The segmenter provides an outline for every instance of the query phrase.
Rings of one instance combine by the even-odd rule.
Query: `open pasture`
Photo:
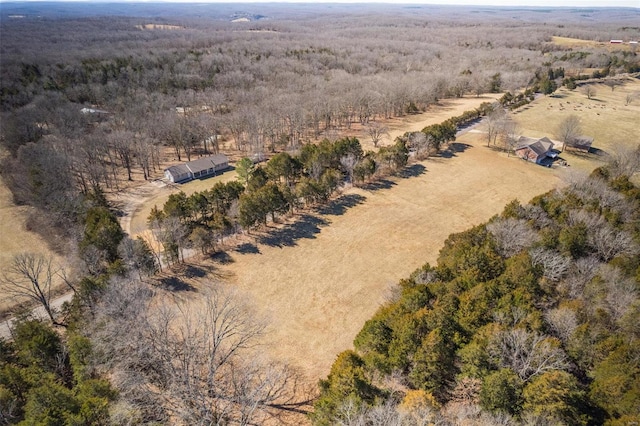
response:
[[[267,343],[272,355],[299,367],[312,382],[325,375],[337,353],[351,347],[353,338],[388,295],[390,287],[426,262],[435,262],[440,248],[448,235],[485,221],[502,210],[505,204],[516,198],[522,202],[562,184],[563,176],[576,167],[589,171],[605,160],[602,154],[564,154],[572,167],[543,168],[486,147],[483,133],[475,131],[461,136],[452,146],[452,153],[412,165],[404,176],[386,180],[370,187],[348,189],[334,203],[317,214],[302,212],[287,223],[253,235],[244,243],[215,260],[215,276],[241,290],[272,321]],[[612,150],[618,141],[630,141],[634,135],[634,118],[638,112],[636,103],[624,106],[625,93],[639,89],[636,82],[614,89],[598,85],[596,98],[589,101],[578,91],[560,90],[556,95],[541,98],[514,114],[523,134],[531,137],[552,136],[563,117],[573,113],[581,117],[585,134],[596,137],[595,147],[605,152]],[[421,115],[405,117],[402,122],[388,122],[391,137],[435,123],[474,107],[486,99],[467,98],[447,101],[438,108]],[[161,205],[171,191],[166,189],[155,198],[151,197],[136,209],[131,230],[143,229],[148,211],[155,204]],[[191,183],[180,187],[187,193],[204,189],[214,183],[210,180]],[[366,150],[373,147],[363,131],[358,134]],[[235,173],[226,173],[217,179],[235,178]]]
[[[229,251],[216,267],[218,275],[248,295],[271,321],[268,343],[271,354],[300,368],[312,382],[326,375],[336,355],[352,346],[353,338],[389,294],[390,287],[426,262],[435,262],[440,248],[448,235],[485,221],[502,210],[505,204],[516,197],[524,203],[534,196],[558,186],[566,169],[546,169],[486,148],[481,133],[467,133],[456,142],[451,158],[435,158],[413,165],[405,176],[384,181],[369,189],[355,188],[348,190],[320,215],[300,213],[293,222],[256,237],[255,241]]]
[[[557,141],[556,134],[561,121],[572,114],[579,118],[583,134],[594,138],[593,149],[590,154],[567,151],[561,155],[568,160],[571,167],[589,172],[605,162],[610,154],[621,148],[626,149],[632,148],[640,143],[638,117],[640,117],[640,81],[636,79],[627,79],[623,85],[615,87],[614,90],[603,84],[592,84],[596,94],[590,99],[578,88],[574,90],[562,88],[552,95],[539,98],[526,107],[519,110],[513,115],[520,128],[520,134],[532,137],[549,137]],[[628,94],[633,96],[632,102],[625,106]]]

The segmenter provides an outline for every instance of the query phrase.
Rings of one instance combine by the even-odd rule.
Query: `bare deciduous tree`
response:
[[[556,137],[563,143],[562,150],[564,151],[567,145],[571,146],[576,137],[580,135],[581,131],[581,127],[579,118],[575,115],[570,115],[562,120],[556,132]]]
[[[539,240],[538,234],[523,220],[511,218],[505,219],[498,219],[488,224],[487,229],[494,237],[498,245],[498,249],[501,256],[508,258],[533,245]]]
[[[265,322],[257,321],[253,312],[241,303],[235,294],[216,287],[211,283],[202,283],[208,286],[201,303],[195,301],[174,303],[168,302],[153,303],[153,293],[136,283],[112,284],[103,300],[100,313],[102,324],[96,333],[98,349],[105,352],[105,359],[112,367],[115,382],[125,399],[134,405],[145,404],[144,409],[148,416],[161,419],[171,417],[185,424],[231,424],[244,425],[263,424],[267,418],[277,418],[289,404],[299,405],[307,394],[300,391],[297,374],[286,365],[262,360],[254,350],[265,329]]]
[[[503,142],[505,150],[510,154],[515,151],[519,139],[521,135],[521,130],[517,123],[508,117],[503,124],[501,132],[501,138]]]
[[[617,268],[612,267],[604,264],[599,275],[603,278],[606,290],[605,297],[606,307],[614,320],[620,320],[626,314],[629,309],[638,299],[638,291],[635,283],[633,279],[624,277],[624,274]]]
[[[4,286],[7,294],[17,297],[30,299],[43,307],[47,315],[53,324],[58,324],[55,318],[55,312],[51,305],[53,292],[53,279],[58,271],[51,258],[41,254],[29,253],[21,253],[14,256],[6,271],[3,275],[0,281]]]
[[[625,106],[626,106],[630,105],[635,98],[634,94],[632,93],[627,93],[625,97]]]
[[[595,249],[599,257],[606,263],[618,255],[627,255],[632,256],[638,254],[639,250],[637,245],[630,234],[623,230],[614,229],[610,224],[604,224],[588,233],[588,238],[589,244]]]
[[[507,115],[504,109],[500,107],[496,107],[491,113],[487,115],[486,119],[484,120],[486,128],[487,134],[487,146],[490,146],[491,144],[496,145],[498,138],[502,132]]]
[[[568,296],[573,299],[578,299],[583,297],[585,285],[595,277],[601,265],[601,264],[597,257],[593,256],[581,257],[574,262],[571,270],[564,281],[560,284],[560,288],[563,288]]]
[[[621,85],[622,83],[620,80],[616,79],[608,79],[604,81],[604,83],[606,86],[611,88],[612,92],[614,91],[616,87]]]
[[[621,144],[616,147],[616,148],[611,154],[611,158],[609,162],[609,168],[613,177],[625,176],[630,177],[639,172],[640,170],[640,145],[636,146],[635,148],[627,147]]]
[[[578,321],[575,312],[568,308],[557,308],[545,312],[544,317],[550,328],[559,339],[565,343],[568,342],[571,337],[578,326]]]
[[[566,369],[569,365],[566,356],[555,339],[520,328],[516,328],[501,332],[492,340],[489,350],[493,358],[497,360],[501,366],[511,368],[525,382],[538,375],[550,370]]]
[[[358,163],[358,158],[353,154],[351,153],[345,156],[340,159],[340,163],[344,168],[348,174],[349,178],[349,183],[353,185],[353,177],[354,169]]]
[[[530,255],[533,265],[542,265],[544,277],[552,281],[557,281],[564,277],[569,270],[571,263],[570,259],[555,251],[549,250],[539,247],[530,251]]]
[[[388,128],[382,124],[375,122],[377,123],[371,123],[366,126],[366,130],[374,145],[374,147],[377,147],[383,136],[389,136]]]
[[[581,92],[590,100],[596,95],[596,91],[594,87],[589,84],[582,85]]]
[[[413,132],[409,134],[408,143],[408,148],[414,151],[416,156],[416,160],[421,160],[427,158],[431,153],[431,151],[435,145],[432,135],[427,135],[422,132]]]

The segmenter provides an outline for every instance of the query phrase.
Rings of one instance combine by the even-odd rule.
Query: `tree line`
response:
[[[318,144],[305,144],[297,154],[282,152],[271,157],[263,166],[246,157],[235,163],[238,180],[225,183],[218,182],[210,189],[187,196],[184,192],[170,195],[161,209],[155,206],[148,217],[148,222],[156,238],[160,242],[167,262],[172,263],[180,261],[182,250],[187,247],[194,247],[206,253],[215,248],[215,244],[229,234],[267,224],[268,220],[275,221],[284,214],[306,207],[326,203],[341,185],[347,184],[360,185],[374,178],[380,178],[400,171],[407,163],[409,155],[405,141],[400,139],[393,145],[380,148],[378,152],[364,152],[357,137],[346,137],[332,142],[326,139]]]
[[[252,159],[245,157],[238,161],[235,166],[238,180],[225,183],[218,182],[210,189],[187,196],[183,191],[171,195],[162,207],[154,206],[147,219],[157,241],[161,243],[166,262],[170,264],[183,261],[183,250],[188,247],[196,248],[204,254],[214,249],[217,241],[232,233],[277,221],[278,217],[301,208],[326,203],[341,185],[362,185],[369,181],[397,173],[406,166],[411,155],[418,161],[440,152],[446,144],[455,140],[458,129],[473,123],[494,110],[495,106],[484,102],[480,107],[464,112],[441,123],[427,126],[421,132],[409,132],[398,138],[393,145],[380,147],[377,152],[371,151],[364,152],[358,138],[346,137],[332,142],[326,139],[317,144],[304,144],[297,154],[282,152],[274,155],[263,165],[254,163]]]

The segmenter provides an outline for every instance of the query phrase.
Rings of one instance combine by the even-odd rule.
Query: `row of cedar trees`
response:
[[[526,207],[514,201],[488,223],[449,237],[440,252],[436,268],[427,264],[400,283],[396,293],[364,326],[354,341],[355,349],[339,354],[327,379],[320,381],[321,393],[311,417],[315,425],[346,424],[365,424],[383,415],[394,424],[517,424],[626,425],[640,422],[640,328],[640,190],[624,175],[617,175],[612,168],[600,168],[591,177],[577,179],[564,188],[537,197]]]
[[[238,225],[247,230],[267,223],[269,219],[276,221],[278,216],[302,208],[327,202],[334,192],[345,182],[354,185],[364,184],[371,179],[392,175],[407,165],[410,151],[418,151],[417,139],[408,134],[398,138],[393,145],[382,147],[376,152],[364,152],[357,138],[347,137],[334,141],[325,140],[317,144],[305,144],[296,156],[285,152],[274,155],[264,166],[256,165],[248,158],[241,159],[236,165],[238,180],[225,183],[218,182],[210,189],[187,196],[184,192],[172,194],[161,209],[155,205],[148,218],[148,222],[162,246],[167,263],[179,262],[183,248],[189,246],[200,249],[203,254],[213,249],[216,241],[238,230]],[[484,103],[477,109],[469,111],[438,124],[427,126],[420,132],[423,136],[422,140],[428,142],[429,153],[437,153],[445,143],[455,140],[457,129],[481,118],[493,109],[492,104]]]
[[[376,153],[370,152],[364,153],[359,141],[355,138],[348,137],[332,142],[326,140],[318,144],[306,144],[296,156],[284,152],[274,155],[264,166],[256,165],[248,158],[241,159],[236,165],[238,180],[225,183],[218,182],[210,189],[187,196],[184,192],[172,194],[161,209],[154,207],[148,218],[148,222],[162,246],[168,264],[179,260],[183,247],[190,246],[198,248],[204,253],[213,249],[216,240],[237,231],[239,226],[247,230],[267,223],[269,219],[276,221],[278,216],[302,207],[326,202],[345,179],[354,184],[364,182],[376,175],[392,174],[404,167],[408,159],[408,149],[404,141],[399,140],[394,145],[382,148]]]

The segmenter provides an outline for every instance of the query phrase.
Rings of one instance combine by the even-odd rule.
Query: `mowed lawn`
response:
[[[271,238],[247,250],[229,252],[231,262],[218,265],[220,275],[237,287],[270,319],[271,326],[266,342],[272,355],[289,362],[301,369],[312,383],[328,374],[331,364],[338,353],[352,347],[352,341],[365,322],[385,300],[391,287],[426,262],[435,262],[440,248],[449,233],[462,231],[482,222],[501,211],[506,203],[516,198],[525,202],[534,196],[558,186],[566,169],[546,169],[486,148],[480,133],[468,133],[459,139],[457,147],[464,150],[453,157],[428,160],[413,167],[414,176],[394,179],[385,188],[374,190],[354,189],[342,194],[352,207],[336,208],[335,212],[316,218],[302,217],[302,225],[294,226],[280,235],[284,238]]]

